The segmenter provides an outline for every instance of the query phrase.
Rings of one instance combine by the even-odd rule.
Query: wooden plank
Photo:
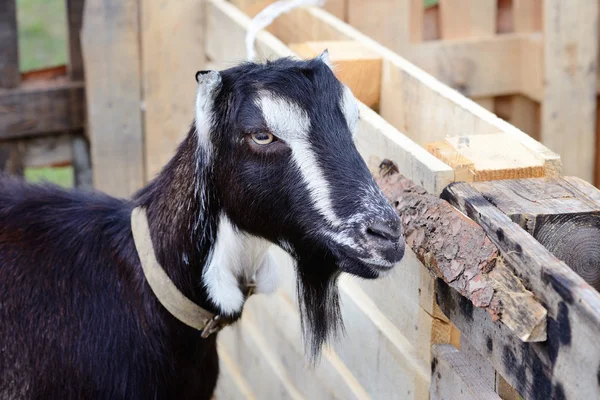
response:
[[[60,167],[71,164],[73,160],[73,152],[71,146],[71,135],[66,134],[61,135],[35,138],[20,141],[23,147],[22,161],[26,168],[53,167],[55,166]]]
[[[307,42],[289,45],[290,49],[302,58],[308,59],[316,57],[327,49],[329,53],[329,61],[333,66],[337,78],[351,89],[355,97],[369,107],[376,109],[379,107],[379,101],[381,86],[381,57],[366,47],[355,41],[325,41],[321,42]]]
[[[62,78],[49,81],[34,81],[25,83],[18,88],[12,89],[0,89],[0,140],[42,135],[68,131],[75,131],[80,130],[84,127],[85,113],[85,99],[83,82],[69,82]]]
[[[20,81],[19,58],[16,1],[17,0],[3,0],[0,4],[0,88],[13,88],[18,86]]]
[[[520,32],[538,32],[542,30],[542,24],[543,0],[512,0],[513,4],[513,22],[515,31]]]
[[[444,41],[449,39],[478,38],[493,37],[496,33],[497,10],[498,10],[497,0],[440,0],[440,14],[441,36]],[[488,110],[493,111],[494,107],[494,98],[487,97],[476,100],[476,102]],[[512,53],[513,61],[506,63],[496,59],[492,59],[492,65],[498,66],[502,65],[505,67],[518,64],[514,58],[518,57],[518,52]],[[470,63],[465,63],[461,65],[463,80],[470,76],[474,71],[468,71],[472,68]],[[495,76],[494,72],[488,69],[480,69],[478,73],[490,76]],[[484,51],[479,53],[478,58],[487,58],[488,53]],[[471,97],[479,97],[472,94]],[[417,61],[417,65],[422,66]],[[440,79],[445,82],[444,78]]]
[[[464,38],[449,40],[428,41],[411,47],[404,53],[411,62],[434,76],[445,84],[455,89],[466,96],[480,98],[492,95],[512,94],[521,91],[521,54],[520,50],[525,36],[518,33],[478,38]]]
[[[402,52],[408,45],[412,29],[410,20],[411,12],[411,0],[371,0],[367,2],[362,0],[348,0],[348,23],[359,31],[372,38],[387,47],[397,52]]]
[[[424,4],[422,0],[410,0],[409,6],[410,10],[410,26],[409,39],[411,43],[419,43],[425,40],[425,13]]]
[[[559,0],[544,0],[544,45],[545,85],[542,111],[541,136],[543,143],[561,155],[565,174],[577,176],[588,181],[593,181],[595,148],[595,122],[598,66],[598,1],[578,0],[567,2]]]
[[[0,172],[4,172],[13,175],[22,176],[24,172],[25,166],[23,161],[25,149],[25,146],[23,142],[0,142]]]
[[[71,80],[84,80],[83,62],[80,36],[83,22],[84,0],[67,0],[66,3],[67,10],[69,49],[69,65],[68,63],[69,76]]]
[[[442,39],[453,39],[469,37],[482,37],[494,35],[496,32],[496,22],[497,0],[440,0],[440,30]]]
[[[231,356],[225,347],[218,342],[219,365],[220,373],[214,395],[215,400],[236,400],[240,399],[253,400],[257,399],[252,391],[248,382],[244,379],[243,374],[239,367],[233,360]]]
[[[503,133],[498,134],[476,135],[449,137],[442,142],[437,142],[428,145],[428,150],[452,167],[456,166],[461,177],[466,181],[482,181],[536,177],[544,176],[546,171],[542,161],[513,138]]]
[[[593,200],[600,197],[600,190],[596,190],[590,198],[575,185],[565,179],[557,178],[552,180],[536,179],[510,180],[494,182],[483,182],[472,185],[487,199],[534,237],[557,257],[568,265],[588,283],[600,291],[600,202]]]
[[[193,107],[196,89],[195,72],[204,69],[205,57],[204,44],[204,7],[195,0],[182,0],[166,2],[161,0],[141,0],[141,29],[142,79],[144,98],[144,112],[146,181],[152,179],[170,159],[174,154],[176,147],[186,135],[194,117]]]
[[[115,196],[129,196],[144,185],[143,150],[143,139],[141,107],[140,52],[139,37],[139,17],[138,2],[134,0],[127,0],[119,2],[108,2],[101,0],[85,0],[84,25],[81,38],[83,49],[86,88],[88,125],[91,141],[94,187]]]
[[[298,309],[294,302],[286,293],[280,291],[276,294],[271,296],[255,296],[245,307],[243,318],[251,320],[255,326],[261,326],[261,332],[283,365],[285,365],[296,386],[306,398],[369,399],[369,395],[331,349],[324,349],[321,359],[313,368],[306,369],[307,360],[301,335],[300,317],[298,313]]]
[[[600,344],[595,338],[600,327],[600,294],[586,283],[565,264],[557,259],[546,249],[498,209],[490,204],[480,193],[466,183],[451,184],[441,195],[482,226],[510,265],[520,267],[514,271],[548,310],[547,341],[539,344],[523,344],[504,327],[490,321],[488,316],[469,306],[467,300],[461,300],[443,283],[438,286],[438,302],[444,312],[479,351],[490,359],[498,371],[523,395],[534,398],[548,398],[566,396],[560,398],[595,398],[600,396],[597,374],[600,369]]]
[[[327,0],[324,5],[324,9],[343,21],[347,20],[347,0]]]
[[[246,319],[237,324],[226,329],[219,333],[219,342],[226,350],[234,363],[243,368],[245,380],[253,394],[260,399],[292,399],[299,400],[304,398],[294,383],[286,368],[278,358],[276,354],[266,341],[256,325]]]
[[[432,400],[451,399],[478,400],[499,400],[500,398],[495,392],[486,385],[483,378],[467,357],[460,351],[451,345],[434,345],[433,350],[432,371],[432,380],[430,394]]]

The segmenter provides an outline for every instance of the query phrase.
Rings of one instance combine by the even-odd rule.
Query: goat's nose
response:
[[[402,238],[402,233],[401,224],[397,221],[381,220],[377,220],[367,227],[367,234],[371,236],[376,238],[381,239],[397,242]]]

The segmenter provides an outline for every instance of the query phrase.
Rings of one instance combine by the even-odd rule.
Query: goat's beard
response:
[[[340,272],[335,263],[311,260],[298,260],[297,269],[297,291],[301,320],[301,325],[306,353],[312,364],[316,363],[319,359],[323,345],[337,338],[344,328],[341,314],[339,292],[337,283]]]

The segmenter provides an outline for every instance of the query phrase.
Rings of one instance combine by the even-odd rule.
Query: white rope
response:
[[[282,0],[271,4],[263,9],[262,11],[253,18],[248,29],[245,40],[246,45],[247,59],[249,61],[253,61],[256,56],[254,45],[255,43],[256,35],[263,29],[268,26],[280,15],[291,11],[296,8],[304,6],[323,6],[326,0]]]

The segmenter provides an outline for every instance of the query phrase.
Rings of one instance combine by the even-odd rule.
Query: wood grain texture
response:
[[[70,82],[63,78],[46,81],[33,81],[22,84],[19,88],[11,89],[0,89],[0,139],[20,138],[30,136],[36,136],[55,133],[81,130],[84,126],[85,120],[85,98],[83,82]]]
[[[483,378],[477,369],[463,353],[451,345],[433,345],[432,376],[432,381],[430,391],[431,400],[453,399],[476,400],[500,400],[500,397],[490,388],[485,384]]]
[[[544,0],[544,51],[545,81],[541,128],[541,137],[544,144],[561,155],[565,174],[577,176],[591,182],[594,174],[595,139],[595,120],[597,91],[598,55],[598,1],[578,0],[566,2],[559,0]]]
[[[3,0],[0,4],[0,88],[13,88],[18,86],[20,81],[19,59],[18,36],[17,23],[16,0]]]
[[[443,192],[442,197],[480,224],[499,249],[513,271],[543,304],[548,312],[547,341],[539,344],[523,344],[503,326],[492,323],[488,316],[484,316],[475,308],[471,307],[442,282],[438,289],[438,302],[444,312],[482,353],[490,359],[498,371],[524,396],[534,398],[549,398],[553,396],[565,398],[594,398],[600,396],[597,374],[600,367],[600,345],[595,338],[600,327],[600,294],[497,208],[490,204],[477,190],[465,183],[453,183]]]
[[[532,179],[477,183],[473,185],[487,199],[534,237],[558,258],[566,263],[588,283],[597,289],[600,289],[600,203],[594,199],[600,197],[600,190],[586,187],[585,182],[571,177],[571,182],[560,178],[550,180]],[[582,186],[590,195],[578,189]]]
[[[205,60],[204,39],[204,6],[196,0],[165,1],[161,0],[141,0],[140,4],[141,14],[141,28],[142,80],[144,100],[145,160],[146,171],[145,180],[151,180],[174,154],[176,147],[186,135],[194,117],[194,103],[197,84],[194,78],[196,71],[204,69]]]
[[[401,218],[407,245],[433,276],[441,278],[464,296],[472,301],[474,306],[487,309],[494,318],[499,319],[511,329],[522,341],[546,341],[545,321],[547,312],[525,288],[504,264],[496,247],[477,224],[465,217],[446,202],[428,194],[421,188],[399,174],[377,177],[376,181]]]
[[[316,57],[321,54],[324,50],[328,50],[329,56],[329,61],[332,65],[337,78],[351,89],[355,97],[360,101],[371,108],[378,110],[381,87],[381,57],[366,47],[355,41],[325,41],[323,42],[307,42],[289,45],[290,49],[303,59],[308,59]]]
[[[84,24],[81,38],[83,49],[86,89],[88,124],[92,153],[94,187],[115,196],[129,196],[144,185],[143,137],[141,105],[140,44],[139,15],[138,2],[134,0],[115,1],[93,0],[85,0]]]

